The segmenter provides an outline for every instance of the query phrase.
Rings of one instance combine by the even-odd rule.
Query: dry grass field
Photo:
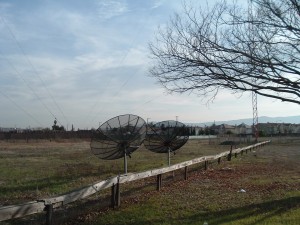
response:
[[[121,207],[116,210],[109,209],[109,190],[98,193],[93,197],[62,208],[55,211],[55,224],[203,224],[205,220],[210,224],[296,224],[300,221],[300,164],[300,140],[293,138],[281,138],[272,139],[272,144],[256,151],[233,158],[231,162],[223,161],[220,165],[216,163],[209,165],[209,170],[203,171],[203,165],[195,166],[189,169],[189,177],[188,181],[183,181],[183,171],[177,171],[174,176],[164,176],[162,191],[156,192],[155,178],[151,178],[132,183],[123,184],[121,188]],[[66,192],[118,174],[123,172],[123,160],[109,161],[104,161],[97,158],[90,152],[89,141],[71,140],[73,141],[57,140],[59,141],[5,142],[0,142],[0,205],[7,205],[45,198]],[[172,155],[171,163],[180,162],[206,155],[212,155],[227,150],[231,147],[219,145],[220,140],[190,140],[176,155]],[[128,172],[137,172],[167,166],[167,156],[163,154],[155,154],[142,148],[132,154],[132,158],[128,160]],[[4,225],[13,224],[44,224],[45,214],[40,214],[23,218],[0,223]],[[239,192],[242,188],[245,192]]]
[[[90,146],[90,141],[72,140],[59,140],[55,141],[41,140],[36,141],[32,140],[31,142],[21,141],[0,141],[0,205],[5,205],[21,203],[28,201],[45,198],[66,192],[103,179],[123,173],[124,169],[123,164],[123,159],[111,161],[100,160],[91,153]],[[211,140],[211,145],[208,140],[194,140],[188,142],[181,150],[177,151],[176,155],[172,155],[172,163],[180,162],[205,155],[218,153],[229,149],[229,146],[221,146]],[[163,154],[156,154],[146,150],[143,146],[132,154],[132,158],[128,160],[128,172],[138,172],[150,169],[162,167],[167,165],[167,155]]]

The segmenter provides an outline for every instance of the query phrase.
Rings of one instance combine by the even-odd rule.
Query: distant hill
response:
[[[262,116],[258,118],[258,122],[261,123],[285,123],[300,124],[300,115],[298,116],[279,117],[272,117]],[[247,118],[245,119],[241,119],[225,121],[215,121],[216,126],[217,125],[224,124],[234,125],[238,125],[242,123],[244,123],[248,125],[252,125],[253,121],[253,119],[251,118]],[[202,126],[204,125],[209,126],[213,124],[214,122],[205,122],[203,123],[187,123],[188,125],[197,126]]]

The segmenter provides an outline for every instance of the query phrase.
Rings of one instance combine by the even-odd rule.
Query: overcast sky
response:
[[[29,1],[17,0],[0,0],[0,9],[0,127],[51,127],[55,117],[60,124],[70,129],[73,123],[75,129],[96,128],[105,121],[115,116],[129,113],[137,115],[149,121],[175,120],[177,115],[178,120],[182,122],[204,122],[248,118],[252,118],[251,93],[246,93],[242,96],[224,92],[218,95],[214,102],[207,105],[207,99],[202,99],[194,95],[167,94],[149,75],[150,60],[148,45],[154,38],[159,26],[163,27],[174,13],[180,11],[182,0],[84,0],[33,0]],[[259,116],[287,116],[300,114],[300,106],[258,97],[258,110]]]

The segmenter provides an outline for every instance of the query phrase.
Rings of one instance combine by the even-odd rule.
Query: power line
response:
[[[17,76],[21,78],[26,85],[32,92],[34,95],[41,103],[45,108],[52,116],[53,118],[57,118],[56,117],[49,108],[42,100],[40,97],[35,91],[24,78],[13,65],[8,58],[5,57],[1,51],[0,50],[0,54],[1,54],[3,58],[5,58],[8,63],[13,69],[17,75]]]
[[[42,86],[43,86],[54,103],[55,105],[63,116],[66,122],[69,123],[65,115],[55,99],[49,90],[45,83],[41,77],[38,73],[36,69],[25,52],[21,45],[18,41],[16,37],[6,22],[3,17],[0,16],[3,23],[6,27],[11,35],[12,38],[16,43],[18,47],[21,51],[24,57],[26,58],[27,62],[32,68],[35,74],[39,79],[41,82]],[[52,112],[51,114],[53,115]]]
[[[132,79],[133,76],[129,76],[122,84],[118,90],[114,93],[112,97],[115,98],[125,86],[126,86],[130,79]],[[131,48],[135,42],[135,40],[132,40],[130,46],[120,61],[120,63],[124,62],[126,58],[127,58]],[[102,107],[100,111],[98,111],[90,122],[90,124],[94,122],[98,115],[103,112],[104,108]],[[134,36],[137,37],[138,37],[140,33],[139,30],[140,30],[142,26],[141,24],[137,30],[136,28],[137,35]],[[154,10],[154,8],[151,8],[149,15],[150,16]],[[93,111],[96,106],[97,103],[98,105],[99,100],[98,100],[93,107]],[[91,115],[91,111],[88,115],[90,117]],[[109,82],[109,84],[111,80],[112,78],[111,76]],[[148,18],[149,20],[149,17]]]
[[[119,93],[121,89],[125,86],[131,77],[129,78],[124,82],[116,93],[112,96],[113,98],[116,97],[117,93]],[[90,122],[91,123],[93,123],[97,116],[102,112],[103,112],[104,108],[102,107],[100,111],[98,111]],[[97,100],[93,106],[91,111],[86,115],[90,116],[96,107],[99,102],[99,100]],[[130,48],[126,51],[126,53],[122,58],[120,61],[120,63],[124,62],[128,55],[130,50]],[[109,80],[105,86],[105,91],[109,85],[110,84],[112,79],[115,76],[110,76],[110,79]],[[130,47],[133,44],[133,40],[131,44]],[[100,92],[103,93],[105,92]],[[100,99],[99,97],[98,99]]]
[[[31,114],[22,107],[16,103],[16,102],[3,92],[0,90],[0,93],[4,96],[15,105],[15,106],[26,114],[33,120],[37,123],[42,127],[44,126]]]

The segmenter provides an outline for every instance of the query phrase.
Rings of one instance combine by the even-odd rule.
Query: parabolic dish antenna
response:
[[[91,141],[91,150],[93,154],[102,159],[108,160],[112,160],[117,159],[124,157],[124,171],[127,175],[127,156],[131,157],[130,156],[133,152],[139,148],[145,137],[146,133],[146,122],[140,117],[135,115],[129,114],[117,116],[107,121],[100,126]]]
[[[177,121],[171,120],[167,120],[169,121],[164,121],[157,123],[152,126],[148,126],[146,136],[144,142],[144,146],[149,150],[158,153],[168,153],[168,163],[170,167],[170,152],[174,152],[180,148],[188,141],[189,137],[187,134],[186,126],[182,123]]]

